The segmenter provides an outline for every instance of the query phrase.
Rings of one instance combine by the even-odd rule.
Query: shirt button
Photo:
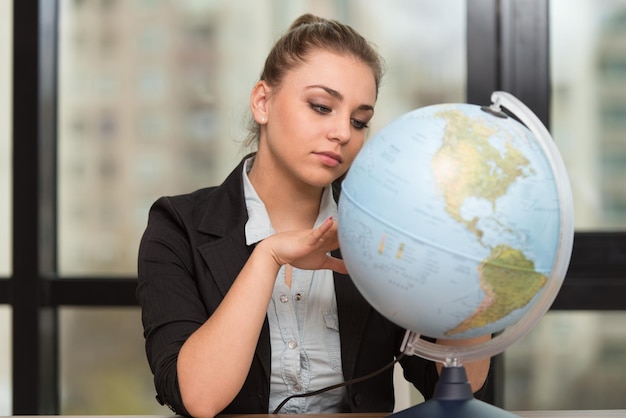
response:
[[[292,341],[294,340],[290,341],[289,341],[288,346],[290,349],[294,349],[298,346],[297,345],[296,341]]]
[[[283,294],[281,295],[280,296],[280,301],[283,303],[287,303],[289,299],[287,295]]]
[[[295,392],[301,392],[302,390],[302,389],[301,385],[297,384],[293,386],[293,388]]]
[[[302,299],[302,295],[301,293],[297,293],[295,296],[295,300],[298,301],[300,301]]]

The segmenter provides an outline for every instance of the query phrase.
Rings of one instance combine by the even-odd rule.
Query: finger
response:
[[[348,274],[348,273],[347,269],[343,260],[328,255],[324,266],[325,269],[329,269],[342,274]]]
[[[320,226],[312,230],[312,235],[315,240],[318,240],[322,238],[328,231],[332,229],[334,224],[333,218],[332,216],[328,218],[320,225]]]

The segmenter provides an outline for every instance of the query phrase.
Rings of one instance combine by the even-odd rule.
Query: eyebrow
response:
[[[323,90],[335,98],[340,101],[344,101],[344,96],[338,91],[329,87],[322,85],[310,85],[305,88],[308,89],[318,88]],[[371,105],[366,104],[362,104],[357,108],[360,110],[373,111],[374,107]]]

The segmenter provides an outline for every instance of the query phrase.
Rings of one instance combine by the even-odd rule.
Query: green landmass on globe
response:
[[[432,167],[436,182],[443,195],[446,210],[454,220],[464,224],[480,240],[483,232],[476,228],[477,218],[467,221],[461,215],[461,207],[468,197],[474,197],[485,199],[495,206],[496,199],[505,195],[510,185],[517,180],[532,173],[532,167],[529,160],[509,142],[505,143],[506,151],[504,155],[497,148],[490,144],[488,139],[496,133],[495,129],[465,114],[459,110],[454,108],[434,113],[434,116],[446,120],[446,125],[442,145],[432,158]],[[530,170],[527,175],[523,170],[524,166]]]
[[[454,220],[463,224],[480,241],[484,232],[477,228],[478,217],[467,220],[462,217],[461,209],[466,199],[473,197],[488,200],[495,208],[495,202],[499,197],[504,196],[512,183],[533,172],[530,161],[509,142],[505,142],[506,150],[504,154],[488,141],[496,133],[495,129],[465,114],[457,109],[447,109],[436,113],[434,117],[443,118],[446,122],[442,145],[432,158],[432,167],[435,180],[445,202],[445,209]],[[487,325],[505,317],[515,310],[526,306],[547,281],[547,277],[535,271],[533,262],[525,257],[520,250],[504,245],[500,245],[493,249],[489,258],[483,261],[479,267],[480,286],[486,296],[476,310],[456,327],[445,333],[450,336]]]
[[[473,314],[453,329],[446,332],[446,336],[451,336],[468,330],[485,326],[509,315],[513,310],[522,308],[528,304],[537,293],[546,283],[548,278],[544,275],[535,271],[534,263],[524,256],[523,252],[505,245],[500,245],[493,249],[490,257],[479,265],[480,285],[486,296]]]

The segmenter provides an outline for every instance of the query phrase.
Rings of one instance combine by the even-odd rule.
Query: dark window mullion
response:
[[[52,279],[48,281],[46,301],[50,306],[139,306],[135,295],[135,291],[137,283],[136,277],[122,277],[118,278],[104,277],[90,277],[88,278],[74,278]]]
[[[0,279],[0,304],[6,304],[10,303],[11,299],[10,298],[10,292],[11,284],[9,280],[5,279]]]
[[[574,244],[570,266],[564,283],[551,309],[560,310],[626,310],[626,300],[623,296],[626,292],[626,232],[576,232],[574,240]]]
[[[40,324],[38,318],[40,284],[38,278],[39,273],[38,216],[39,199],[38,194],[39,187],[38,144],[38,129],[39,39],[40,28],[37,17],[39,13],[39,3],[33,0],[15,0],[13,7],[14,12],[13,39],[13,202],[13,269],[11,294],[13,327],[13,414],[26,414],[35,415],[40,413],[38,402],[39,382],[39,361],[36,347],[39,347],[39,332]]]
[[[499,63],[498,59],[499,51],[498,45],[499,39],[498,12],[499,0],[467,0],[467,47],[466,51],[467,57],[467,102],[472,104],[485,105],[490,104],[491,93],[500,88]]]
[[[550,85],[549,68],[549,0],[500,0],[499,14],[500,20],[499,27],[500,49],[499,54],[500,64],[501,89],[514,95],[533,111],[545,126],[549,128]]]
[[[54,186],[50,187],[56,180],[54,167],[55,155],[48,154],[54,147],[56,116],[56,63],[54,49],[56,41],[56,1],[40,0],[15,0],[13,6],[13,217],[13,272],[10,282],[10,302],[12,306],[13,336],[13,415],[58,414],[57,332],[56,309],[43,307],[46,284],[41,271],[50,272],[50,252],[55,253]]]

